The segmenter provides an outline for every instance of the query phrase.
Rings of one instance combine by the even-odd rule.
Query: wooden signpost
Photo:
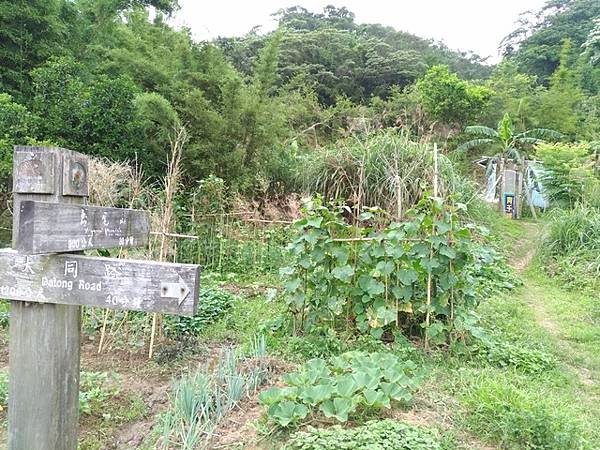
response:
[[[79,251],[89,249],[143,246],[148,243],[149,227],[148,215],[142,211],[82,205],[88,193],[88,165],[86,156],[62,148],[15,147],[13,179],[14,209],[13,224],[13,249],[0,250],[0,298],[12,300],[10,317],[8,442],[9,450],[75,450],[77,446],[79,391],[81,305],[140,311],[193,315],[197,306],[200,266],[84,256]]]
[[[20,225],[17,237],[16,248],[20,253],[35,254],[66,252],[103,248],[124,247],[138,247],[147,245],[150,225],[148,212],[138,210],[89,206],[69,205],[62,205],[58,209],[55,203],[32,201],[22,201],[18,212],[20,216]]]
[[[0,297],[15,300],[72,305],[81,305],[119,309],[187,315],[193,315],[196,309],[196,301],[198,297],[198,266],[192,265],[166,263],[74,255],[24,255],[11,250],[0,250]]]

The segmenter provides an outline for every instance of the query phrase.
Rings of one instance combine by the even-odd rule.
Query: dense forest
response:
[[[600,42],[598,36],[600,5],[594,0],[550,0],[540,12],[522,19],[519,27],[502,41],[503,61],[490,67],[476,55],[454,51],[441,44],[377,24],[357,24],[351,11],[331,6],[316,14],[298,6],[276,12],[278,30],[263,35],[253,30],[241,38],[219,38],[212,42],[194,42],[188,29],[176,30],[166,20],[178,8],[175,0],[87,1],[54,0],[20,3],[0,2],[0,178],[10,177],[11,148],[14,143],[50,143],[90,154],[121,160],[138,160],[149,177],[162,172],[174,127],[184,125],[189,138],[185,149],[186,182],[190,186],[212,174],[223,179],[231,191],[253,196],[275,195],[298,189],[300,175],[294,161],[353,133],[389,127],[405,127],[418,140],[436,140],[444,144],[446,153],[453,150],[465,125],[477,123],[493,126],[508,112],[518,130],[539,127],[554,129],[566,135],[568,140],[596,140],[600,131]]]
[[[92,243],[98,230],[88,231],[84,206],[68,219],[86,228],[86,260],[114,262],[97,265],[119,292],[118,299],[98,281],[95,295],[76,292],[83,305],[54,305],[54,295],[75,285],[42,279],[40,293],[32,303],[15,294],[52,270],[30,265],[59,262],[57,275],[62,274],[64,254],[31,255],[2,248],[0,264],[0,304],[0,446],[19,435],[19,420],[44,418],[37,397],[15,383],[13,343],[34,332],[46,340],[44,327],[27,327],[18,314],[71,308],[72,328],[48,327],[81,338],[80,377],[53,368],[50,376],[24,365],[21,370],[40,375],[35,391],[52,397],[53,420],[79,416],[79,449],[109,448],[182,450],[232,448],[307,450],[450,450],[491,449],[597,450],[600,446],[600,8],[599,0],[548,0],[539,11],[523,13],[499,46],[501,61],[492,65],[480,56],[387,26],[359,23],[350,9],[331,6],[315,12],[299,6],[273,11],[277,29],[266,33],[250,25],[247,35],[198,42],[189,29],[173,27],[178,0],[0,0],[0,249],[21,231],[11,229],[13,145],[62,147],[89,155],[89,204],[102,208],[132,208],[132,217],[145,218],[139,247],[129,237],[106,249]],[[160,267],[191,263],[201,278],[192,295],[181,276],[174,284],[125,267]],[[55,407],[53,385],[78,387],[70,408]],[[35,414],[9,417],[23,392],[33,399]],[[88,272],[64,258],[64,278]],[[31,432],[29,448],[51,448]],[[54,357],[52,345],[32,346]],[[472,11],[472,21],[487,12],[481,7]],[[43,234],[40,240],[51,244],[56,236]],[[180,288],[177,310],[171,290]],[[183,303],[190,316],[178,316]]]

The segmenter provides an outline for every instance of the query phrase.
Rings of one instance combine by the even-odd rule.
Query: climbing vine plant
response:
[[[478,288],[478,275],[485,274],[484,266],[495,259],[493,252],[474,239],[473,226],[462,224],[458,217],[464,205],[447,203],[438,198],[426,197],[410,212],[408,221],[379,228],[375,226],[377,214],[369,211],[362,213],[352,226],[343,215],[344,207],[326,206],[318,198],[305,203],[305,216],[293,225],[295,233],[288,247],[291,263],[280,271],[285,281],[286,303],[294,319],[294,332],[308,331],[315,326],[327,326],[362,333],[369,333],[378,338],[387,330],[422,336],[426,343],[442,343],[476,329],[475,307],[480,299],[482,290]]]

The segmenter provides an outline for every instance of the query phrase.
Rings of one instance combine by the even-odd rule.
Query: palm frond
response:
[[[523,138],[535,138],[539,140],[556,140],[561,139],[563,135],[559,132],[554,130],[541,128],[534,129],[528,130],[515,136],[515,140],[520,140]]]
[[[469,126],[465,128],[465,132],[472,134],[483,136],[487,136],[489,138],[497,138],[499,133],[495,130],[489,127],[485,126],[476,125],[474,126]]]
[[[524,162],[526,154],[520,152],[517,148],[513,147],[510,147],[506,149],[505,154],[506,157],[514,159],[517,163],[518,165],[522,165]]]
[[[543,139],[532,137],[522,137],[520,138],[515,138],[515,143],[520,144],[528,144],[532,145],[547,142]]]
[[[482,138],[480,139],[474,139],[466,142],[457,147],[456,151],[466,151],[473,148],[483,145],[490,144],[492,144],[496,142],[496,140],[489,138]]]
[[[513,126],[512,121],[509,114],[505,113],[502,119],[498,125],[498,135],[501,140],[506,143],[513,139],[514,134],[513,133]]]

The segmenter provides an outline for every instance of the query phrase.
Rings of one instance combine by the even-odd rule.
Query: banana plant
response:
[[[524,147],[540,143],[544,143],[548,140],[557,140],[561,138],[562,134],[554,130],[541,128],[531,129],[520,133],[516,133],[511,119],[508,113],[505,113],[496,130],[486,126],[479,125],[466,127],[465,131],[478,137],[464,143],[457,148],[457,151],[464,151],[484,145],[494,145],[500,148],[495,157],[502,157],[514,159],[521,166],[523,165],[526,155]]]

